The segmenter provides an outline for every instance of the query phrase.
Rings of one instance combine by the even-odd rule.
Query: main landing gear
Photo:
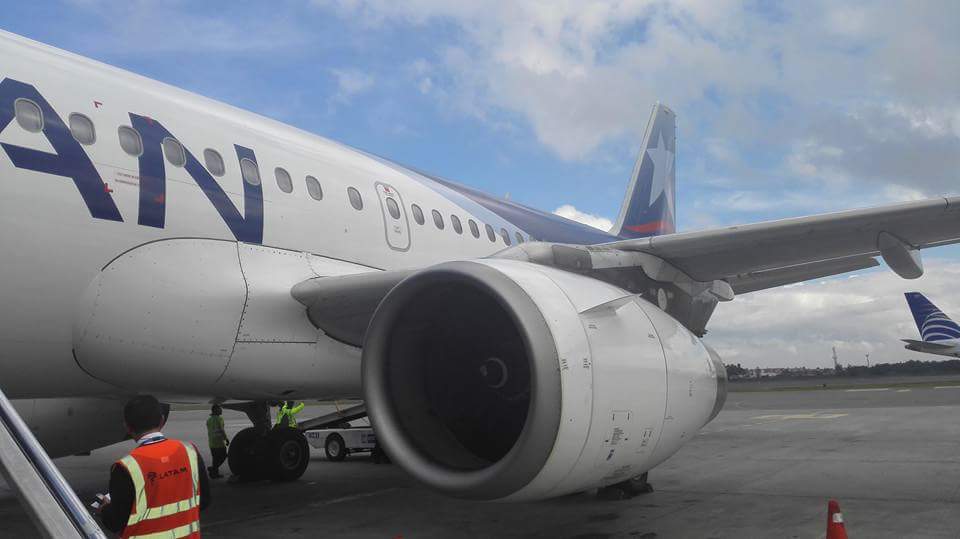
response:
[[[264,403],[245,403],[231,407],[247,414],[254,426],[240,431],[233,437],[228,450],[228,464],[233,475],[243,482],[267,479],[277,481],[293,481],[302,476],[309,464],[310,454],[308,442],[300,430],[286,427],[270,428],[269,407]]]
[[[598,489],[597,494],[598,498],[604,500],[620,500],[632,498],[638,495],[653,492],[653,487],[648,481],[648,472],[642,474],[621,482]]]

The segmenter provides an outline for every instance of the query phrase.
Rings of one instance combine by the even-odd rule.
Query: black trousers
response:
[[[226,461],[227,457],[227,448],[210,448],[211,453],[212,457],[212,464],[210,468],[215,471],[218,471],[220,466]]]

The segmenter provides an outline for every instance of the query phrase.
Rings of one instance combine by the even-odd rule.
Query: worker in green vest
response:
[[[304,403],[295,403],[292,401],[284,401],[278,412],[276,424],[276,427],[282,427],[297,428],[297,422],[294,416],[304,409]]]
[[[212,457],[212,465],[206,468],[210,478],[220,478],[219,468],[227,458],[227,447],[229,443],[225,428],[221,406],[214,404],[211,409],[211,413],[206,422],[210,450]]]

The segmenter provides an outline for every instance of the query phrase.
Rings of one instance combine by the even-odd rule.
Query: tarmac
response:
[[[676,455],[649,473],[655,492],[626,500],[602,501],[590,492],[534,503],[506,504],[469,502],[442,497],[417,484],[395,465],[373,464],[366,454],[351,455],[345,462],[327,462],[321,450],[316,450],[305,476],[293,483],[228,484],[225,480],[214,481],[212,506],[201,515],[204,537],[484,538],[489,537],[633,538],[824,538],[828,498],[839,501],[850,537],[960,537],[960,380],[933,380],[921,385],[884,387],[880,379],[867,388],[732,392],[722,413]],[[95,451],[91,456],[66,458],[55,461],[84,501],[106,488],[109,464],[131,448],[130,441]],[[0,537],[38,537],[10,490],[0,481]],[[176,411],[165,429],[169,436],[205,441],[205,411]],[[242,415],[227,411],[227,430],[233,432],[248,425]],[[310,406],[299,417],[308,418],[326,410]]]

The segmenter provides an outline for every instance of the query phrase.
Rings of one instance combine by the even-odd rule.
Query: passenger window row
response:
[[[20,126],[29,132],[38,133],[44,129],[43,113],[39,105],[28,99],[20,98],[14,101],[15,118]],[[69,130],[78,143],[90,146],[96,142],[95,126],[90,118],[80,113],[71,113],[68,118]],[[129,126],[119,126],[118,131],[119,142],[123,151],[132,157],[140,157],[144,150],[142,138],[137,130]],[[174,138],[166,137],[161,143],[163,153],[168,162],[175,167],[185,167],[187,160],[186,151],[181,143]],[[226,171],[225,161],[218,151],[208,148],[203,151],[204,163],[210,174],[216,177],[223,177]],[[241,158],[240,163],[241,175],[244,181],[253,186],[262,184],[258,164],[249,158]],[[281,167],[275,167],[274,174],[278,188],[285,193],[293,193],[293,180],[288,171]],[[323,200],[323,191],[319,179],[307,174],[305,182],[308,195],[316,201]],[[358,212],[364,208],[361,193],[351,185],[347,190],[349,203]],[[391,197],[386,197],[387,212],[395,219],[400,219],[401,212],[397,202]],[[425,216],[418,204],[412,204],[411,209],[415,222],[419,225],[425,225]],[[436,229],[445,230],[444,216],[437,210],[432,210],[431,214]],[[453,230],[459,235],[463,234],[463,224],[458,216],[451,214],[450,219]],[[480,238],[481,234],[478,224],[471,218],[467,223],[473,238]],[[492,242],[497,242],[497,235],[491,224],[484,224],[486,236]],[[511,237],[505,228],[501,228],[500,237],[507,246],[512,244]],[[520,232],[515,232],[516,243],[523,243],[525,239]]]
[[[40,133],[44,127],[43,111],[38,104],[28,99],[20,98],[14,101],[15,118],[22,128],[33,133]],[[78,113],[71,113],[68,118],[68,127],[75,140],[84,145],[93,145],[96,141],[96,131],[92,120],[85,115]],[[137,130],[129,126],[119,126],[118,131],[119,142],[123,151],[133,157],[140,157],[144,150],[142,138]],[[181,143],[173,138],[167,137],[162,140],[161,145],[163,153],[169,163],[176,167],[184,167],[187,161],[186,152]],[[226,169],[224,160],[220,153],[209,148],[203,151],[204,165],[215,178],[224,176]],[[248,158],[240,160],[241,173],[243,180],[252,185],[260,185],[261,181],[259,169],[256,163]],[[293,189],[293,182],[290,174],[284,168],[278,167],[274,171],[278,188],[285,193],[291,193]],[[323,191],[317,178],[308,175],[304,179],[309,197],[319,201],[323,199]],[[358,209],[362,209],[362,200],[355,188],[349,194],[351,204]]]
[[[416,204],[411,204],[411,211],[415,222],[421,226],[425,224],[425,216],[421,207]],[[434,225],[438,230],[445,230],[445,222],[442,214],[437,210],[431,210],[431,214]],[[450,214],[450,221],[453,229],[458,235],[463,234],[464,230],[461,219],[456,214]],[[475,238],[481,238],[480,229],[476,221],[472,219],[468,219],[467,223],[470,230],[470,234]],[[497,235],[492,226],[486,223],[484,226],[487,238],[492,242],[497,242]],[[500,233],[500,237],[506,245],[510,246],[512,242],[511,236],[505,228],[501,228]],[[526,240],[520,232],[515,232],[515,238],[517,243],[522,243]]]

